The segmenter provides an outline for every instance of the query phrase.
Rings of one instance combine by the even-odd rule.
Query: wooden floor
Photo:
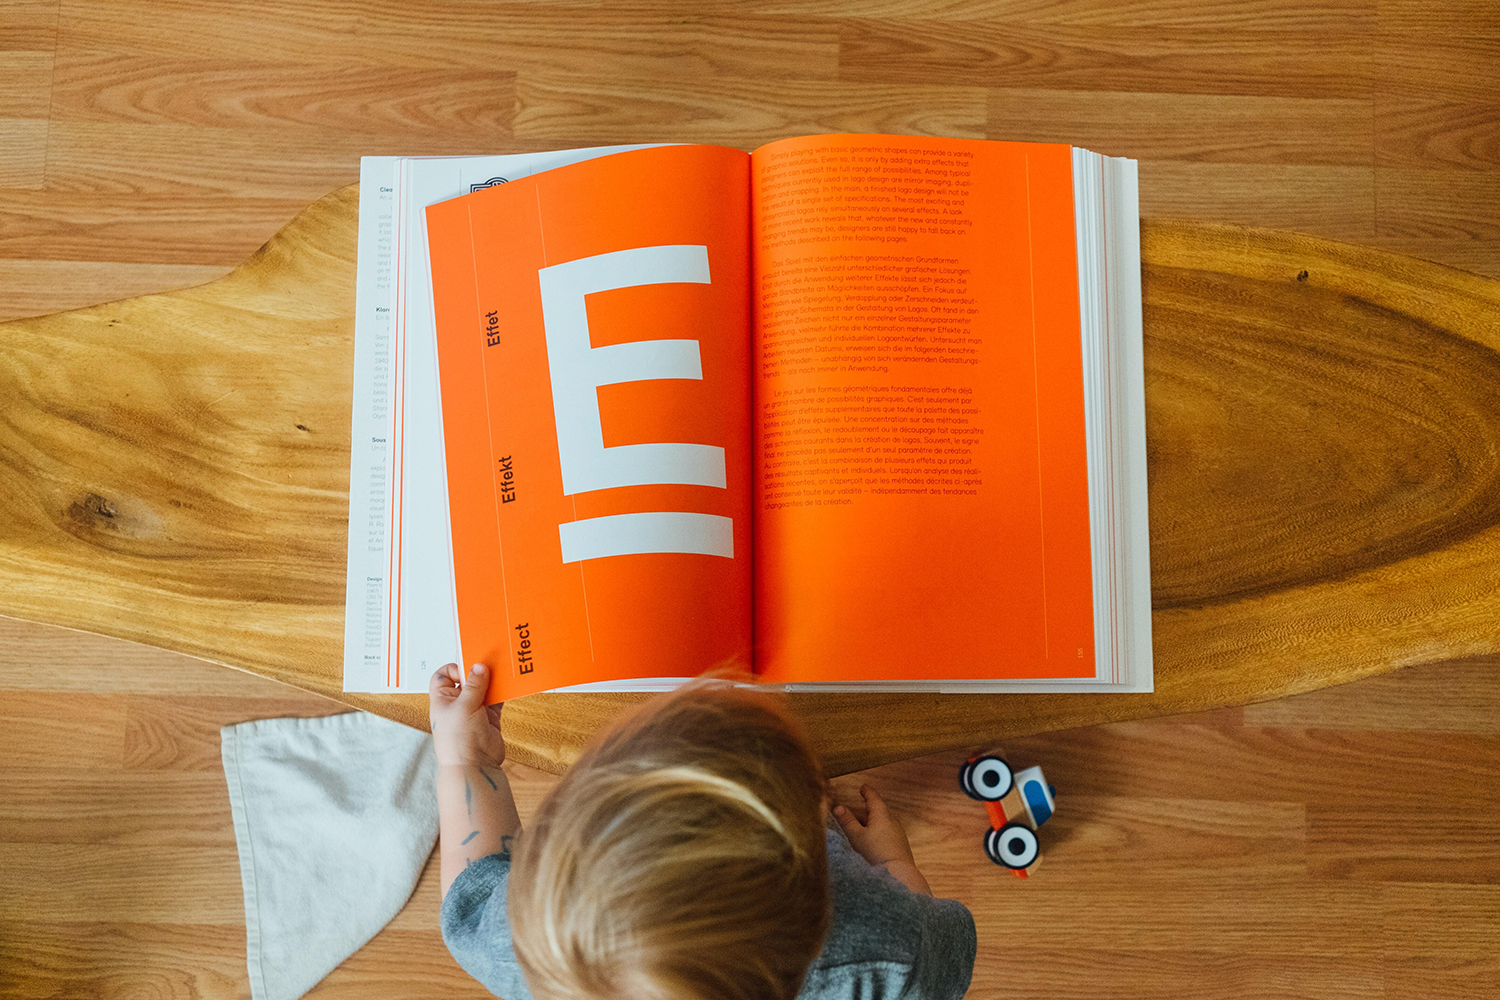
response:
[[[507,3],[423,0],[0,0],[0,320],[208,280],[240,262],[304,204],[356,178],[360,154],[480,153],[650,140],[714,142],[743,147],[807,131],[878,131],[1063,141],[1140,159],[1143,214],[1284,228],[1386,247],[1500,277],[1500,5],[1490,0],[527,0]]]
[[[938,894],[961,899],[975,912],[981,945],[971,998],[1400,998],[1500,998],[1500,659],[1421,666],[1272,704],[1027,738],[1004,747],[1017,766],[1040,764],[1058,791],[1058,813],[1043,830],[1044,859],[1033,878],[1020,882],[983,859],[978,842],[987,820],[954,784],[961,753],[945,753],[837,780],[847,795],[864,779],[880,788],[906,824],[919,862]],[[242,896],[218,739],[220,725],[269,716],[328,714],[342,707],[253,676],[127,643],[0,619],[0,998],[126,998],[189,1000],[248,997]],[[437,931],[438,885],[434,863],[401,916],[310,994],[320,998],[486,997],[450,958]],[[511,769],[525,818],[554,779],[539,772]]]
[[[1139,159],[1145,215],[1245,222],[1378,245],[1500,277],[1500,5],[1488,0],[617,0],[492,3],[445,0],[0,0],[0,320],[201,282],[240,262],[306,203],[356,178],[359,154],[504,152],[634,140],[709,141],[744,147],[804,131],[881,131],[1065,141]],[[869,774],[903,816],[936,891],[968,902],[979,920],[981,952],[971,997],[1500,997],[1500,661],[1434,664],[1276,704],[1031,738],[1006,747],[1018,764],[1041,763],[1061,795],[1038,876],[1024,883],[999,873],[978,853],[984,815],[954,787],[955,753],[885,767]],[[338,706],[243,674],[113,641],[0,620],[0,998],[246,998],[243,910],[216,730],[245,718],[335,712]],[[484,996],[449,958],[436,931],[437,879],[430,868],[407,911],[313,993],[321,997]],[[552,778],[516,773],[524,811],[533,807]]]

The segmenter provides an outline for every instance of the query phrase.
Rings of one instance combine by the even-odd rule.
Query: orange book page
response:
[[[563,167],[436,205],[427,209],[460,641],[465,662],[492,666],[491,702],[567,685],[636,677],[683,676],[731,659],[749,660],[751,642],[748,155],[719,147],[675,146],[626,152]]]
[[[765,681],[1084,677],[1095,673],[1079,312],[1070,146],[865,135],[789,139],[759,148],[752,159],[752,235],[755,241],[756,581],[757,672]]]

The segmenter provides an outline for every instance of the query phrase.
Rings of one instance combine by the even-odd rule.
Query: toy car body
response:
[[[1054,791],[1038,766],[1015,773],[1003,758],[992,754],[974,756],[961,768],[959,776],[960,787],[970,797],[983,802],[989,815],[991,828],[985,835],[983,845],[986,856],[1023,878],[1039,861],[1039,843],[1035,832],[1055,812]]]

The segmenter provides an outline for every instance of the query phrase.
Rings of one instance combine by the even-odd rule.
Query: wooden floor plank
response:
[[[1376,222],[1380,233],[1419,238],[1457,238],[1473,241],[1500,241],[1500,171],[1377,169],[1375,173],[1375,196],[1378,209]]]
[[[1492,948],[1488,955],[1468,956],[1387,956],[1384,963],[1385,1000],[1401,1000],[1412,997],[1421,997],[1425,1000],[1494,1000],[1500,996],[1500,953]]]
[[[6,770],[37,767],[84,770],[102,768],[118,771],[123,755],[126,715],[120,699],[94,694],[76,694],[64,700],[50,694],[30,691],[7,692],[0,699],[0,758]]]
[[[17,768],[0,774],[0,844],[76,844],[157,847],[233,847],[234,837],[229,818],[229,803],[223,771],[190,773],[121,773],[110,769]]]
[[[1200,163],[1142,159],[1139,166],[1142,214],[1160,218],[1192,218],[1294,230],[1357,243],[1376,233],[1374,174],[1370,167],[1267,164]]]
[[[48,140],[48,187],[55,192],[129,198],[169,195],[198,199],[231,198],[294,201],[314,190],[325,192],[359,179],[353,166],[362,153],[373,155],[411,148],[412,142],[335,132],[302,135],[279,146],[270,137],[232,128],[215,129],[189,124],[155,124],[54,120]],[[476,152],[484,147],[488,138],[475,135],[460,152]]]
[[[1415,730],[1500,735],[1500,657],[1427,664],[1419,671],[1401,671],[1362,681],[1357,700],[1334,687],[1292,698],[1243,707],[1245,725],[1259,727],[1377,730]]]
[[[1360,958],[1328,956],[1279,956],[1272,958],[1226,950],[1145,951],[1089,947],[1069,948],[1038,946],[1027,940],[1026,924],[1018,920],[1007,932],[1012,948],[996,948],[977,971],[969,997],[1020,998],[1027,1000],[1097,1000],[1106,995],[1112,1000],[1159,1000],[1164,997],[1192,996],[1201,1000],[1276,1000],[1315,997],[1319,1000],[1383,1000],[1385,976],[1380,967]],[[1027,913],[1030,920],[1046,920],[1046,914]],[[1029,969],[1043,969],[1046,973],[1030,974]]]
[[[318,1000],[375,1000],[379,998],[402,1000],[417,993],[428,997],[489,999],[493,995],[461,969],[448,954],[435,924],[424,930],[403,930],[389,925],[367,945],[336,969],[306,996]]]
[[[1394,38],[1404,39],[1438,36],[1462,36],[1475,33],[1490,35],[1500,34],[1500,9],[1488,0],[1379,0],[1376,8],[1379,27]]]
[[[1107,882],[1060,884],[1042,867],[1022,884],[1000,871],[987,875],[988,880],[1003,879],[1002,888],[988,886],[991,902],[975,911],[983,957],[988,952],[989,965],[1000,957],[1005,943],[1023,932],[1030,947],[1059,949],[1077,945],[1138,952],[1223,951],[1278,964],[1287,957],[1362,960],[1368,968],[1378,967],[1383,916],[1374,885],[1356,882],[1304,882],[1290,878],[1209,877],[1195,871],[1178,877],[1129,878],[1130,867],[1123,862],[1105,875]],[[1030,920],[1008,912],[1001,891],[1010,893],[1009,907],[1024,908]],[[1020,890],[1027,894],[1024,904],[1012,897]],[[967,894],[973,894],[983,883],[973,883]],[[1039,989],[1045,980],[1039,974],[1034,981]]]
[[[6,30],[0,33],[0,51],[26,51],[51,53],[56,47],[56,31],[59,13],[60,0],[7,0],[0,14]]]
[[[1385,802],[1374,805],[1309,805],[1308,810],[1309,871],[1317,878],[1390,882],[1487,884],[1500,886],[1500,813],[1491,802],[1465,807],[1391,809]]]
[[[223,727],[257,719],[292,717],[316,717],[348,712],[348,707],[320,698],[312,701],[299,691],[272,697],[207,697],[188,694],[126,697],[126,724],[123,749],[124,771],[221,772],[220,731]]]
[[[0,199],[0,257],[40,260],[115,262],[235,267],[308,204],[308,198],[260,198],[233,196],[189,199],[180,192],[148,195],[116,192],[108,196],[89,190],[4,190]],[[342,179],[357,179],[357,163],[350,162]]]
[[[1393,31],[1382,22],[1382,30],[1375,42],[1374,70],[1383,88],[1395,94],[1478,102],[1493,101],[1494,94],[1489,82],[1500,75],[1500,24],[1496,24],[1492,13],[1489,22],[1481,18],[1466,22],[1457,20],[1447,25],[1430,20],[1416,31]]]
[[[1372,103],[1362,99],[1297,98],[1215,94],[1180,94],[1014,88],[996,88],[989,91],[986,137],[991,139],[1072,143],[1107,155],[1130,156],[1149,144],[1154,159],[1193,162],[1350,166],[1371,164]]]
[[[1332,33],[1373,30],[1376,23],[1376,0],[1322,0],[1316,4],[1289,0],[1203,0],[1194,4],[1173,0],[1114,0],[1108,4],[1092,0],[770,0],[756,7],[761,14],[850,18],[891,18],[914,17],[937,21],[983,21],[999,24],[1097,28],[1210,29],[1218,31]],[[605,0],[606,7],[677,11],[713,9],[722,6],[742,6],[738,0],[612,0]]]
[[[465,134],[488,142],[508,135],[514,110],[514,70],[488,70],[474,66],[450,68],[322,64],[315,65],[202,59],[168,60],[113,50],[66,51],[56,66],[50,116],[56,121],[199,126],[206,130],[205,141],[212,141],[220,128],[243,133],[272,133],[283,139],[300,133],[309,140],[326,131],[362,136],[367,143],[409,142]]]
[[[148,996],[156,1000],[244,1000],[250,996],[243,952],[245,944],[243,928],[202,924],[121,922],[89,920],[64,922],[0,919],[0,998],[7,1000],[37,1000],[41,998],[97,998],[109,1000]]]
[[[918,18],[841,19],[840,80],[912,84],[943,83],[1009,87],[1185,93],[1368,99],[1374,70],[1368,35],[1353,29],[1316,34],[1299,32],[1268,33],[1213,30],[1015,25],[988,21],[938,21]]]
[[[44,183],[48,131],[49,123],[45,118],[0,118],[0,189],[21,189],[40,190]]]
[[[12,118],[48,120],[52,88],[53,53],[49,50],[33,50],[0,48],[0,119]]]
[[[237,852],[232,842],[218,845],[170,846],[158,843],[140,844],[0,843],[0,922],[31,920],[51,922],[173,923],[244,926],[244,907]]]
[[[1426,956],[1473,960],[1480,959],[1493,960],[1498,953],[1495,942],[1500,941],[1500,885],[1483,885],[1412,883],[1390,883],[1379,887],[1383,910],[1383,946],[1388,957]]]
[[[644,76],[606,76],[580,86],[577,80],[545,69],[520,73],[515,133],[528,140],[555,139],[559,145],[629,141],[690,141],[726,144],[751,149],[762,143],[792,135],[830,131],[886,132],[983,138],[987,96],[982,88],[960,84],[887,86],[883,84],[767,77],[721,77],[710,80],[683,78],[668,81]]]
[[[1374,100],[1375,162],[1383,168],[1426,170],[1435,169],[1458,169],[1500,171],[1500,117],[1491,101],[1454,101],[1431,97],[1415,97],[1382,93]]]
[[[40,627],[32,623],[0,616],[0,690],[8,696],[13,692],[154,695],[189,694],[199,697],[299,697],[310,705],[336,705],[328,700],[243,671],[229,669],[192,657],[121,640],[68,629]]]
[[[0,285],[7,293],[0,301],[0,322],[16,318],[50,313],[205,283],[227,274],[227,266],[139,264],[90,261],[37,261],[0,258]]]
[[[549,68],[577,78],[603,71],[655,77],[684,76],[711,79],[721,75],[831,76],[836,64],[836,36],[792,17],[744,17],[730,7],[711,17],[587,10],[560,3],[466,3],[461,0],[376,0],[353,7],[336,4],[302,4],[292,0],[232,0],[190,5],[177,12],[178,31],[152,31],[159,18],[147,0],[77,0],[66,5],[59,28],[59,45],[67,50],[120,49],[152,57],[242,60],[320,65],[342,62],[414,67]]]

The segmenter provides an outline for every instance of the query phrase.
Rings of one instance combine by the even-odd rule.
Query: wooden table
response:
[[[1500,282],[1389,253],[1285,233],[1149,220],[1142,225],[1156,688],[1154,695],[800,695],[797,699],[832,772],[1025,733],[1265,700],[1418,662],[1500,651]],[[314,203],[232,274],[207,285],[0,325],[0,613],[170,648],[286,682],[419,727],[426,724],[426,696],[342,694],[341,675],[357,188],[348,186]],[[557,772],[575,757],[590,734],[637,696],[577,693],[526,698],[506,708],[506,734],[515,759]]]

